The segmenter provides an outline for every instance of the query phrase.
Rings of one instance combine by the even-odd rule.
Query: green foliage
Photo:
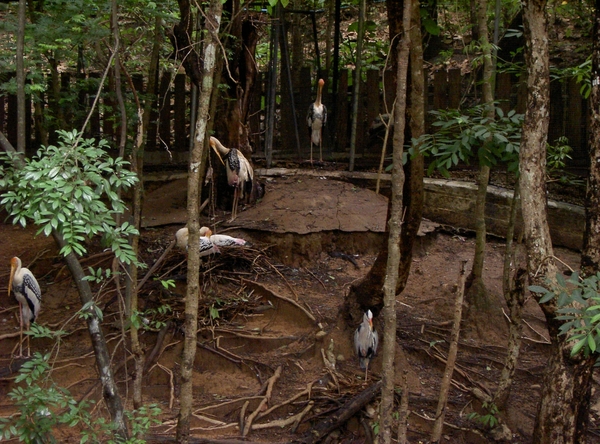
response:
[[[160,415],[161,411],[160,407],[156,404],[151,404],[147,406],[143,406],[139,409],[132,411],[126,411],[125,415],[129,422],[131,430],[131,437],[126,439],[116,437],[112,437],[104,442],[107,444],[144,444],[147,442],[143,439],[139,438],[147,433],[152,425],[160,424],[160,421],[156,418]]]
[[[483,409],[488,413],[482,415],[476,412],[473,412],[467,415],[468,419],[474,420],[491,429],[498,425],[498,419],[496,416],[499,411],[496,405],[492,402],[484,402],[482,405]]]
[[[584,62],[577,66],[573,67],[563,68],[552,67],[550,72],[552,80],[557,80],[562,82],[573,77],[578,84],[581,84],[580,93],[586,100],[591,93],[591,68],[592,64],[591,55]]]
[[[104,244],[112,249],[119,260],[124,263],[130,263],[136,259],[127,238],[138,231],[126,221],[118,227],[113,217],[127,209],[118,191],[127,189],[137,182],[137,175],[126,169],[129,163],[120,158],[112,158],[107,152],[108,144],[101,139],[98,143],[92,139],[78,139],[78,131],[58,131],[60,139],[57,146],[42,147],[32,159],[26,159],[23,168],[0,166],[0,188],[6,190],[1,196],[0,204],[4,205],[14,222],[26,226],[28,219],[40,227],[38,233],[49,235],[55,230],[62,235],[66,243],[60,252],[65,256],[72,252],[81,255],[86,253],[85,240],[93,236],[101,234]],[[12,157],[8,156],[9,165],[15,161]]]
[[[462,112],[458,110],[439,110],[430,112],[435,116],[436,120],[432,125],[438,129],[435,133],[423,135],[417,139],[413,139],[409,152],[413,155],[416,147],[427,157],[431,158],[428,175],[437,169],[445,176],[449,177],[449,170],[460,162],[468,163],[473,156],[477,155],[480,163],[490,166],[496,165],[498,161],[507,162],[509,171],[518,173],[518,156],[523,116],[512,110],[506,114],[499,108],[495,107],[496,119],[491,119],[485,116],[485,106],[481,105]]]
[[[94,428],[91,416],[89,412],[89,403],[85,401],[78,403],[66,389],[58,387],[50,378],[49,355],[43,356],[39,353],[35,353],[32,359],[24,363],[16,379],[16,383],[24,383],[17,386],[10,391],[8,396],[12,402],[18,409],[19,413],[7,418],[0,418],[0,439],[17,438],[24,443],[54,443],[59,442],[53,437],[52,432],[58,425],[66,425],[71,428],[78,427],[90,434]],[[96,439],[95,432],[92,437]],[[81,442],[85,442],[83,437]]]
[[[58,386],[51,378],[50,355],[35,353],[32,359],[24,363],[15,381],[18,385],[9,392],[8,396],[20,412],[9,417],[0,417],[0,441],[15,438],[27,444],[47,443],[52,444],[60,442],[52,435],[58,428],[65,427],[76,429],[80,437],[80,444],[88,442],[114,444],[142,444],[146,442],[139,437],[147,433],[151,426],[159,423],[157,418],[162,411],[155,403],[131,412],[126,410],[125,415],[129,421],[132,437],[127,439],[115,438],[114,426],[103,418],[91,418],[91,402],[83,401],[78,403],[67,390]]]
[[[138,329],[144,328],[145,330],[154,331],[159,330],[167,324],[163,319],[173,310],[169,304],[164,304],[156,308],[151,308],[144,311],[145,312],[136,311],[131,315],[130,320],[131,325]]]
[[[595,353],[600,343],[600,295],[598,290],[600,278],[600,273],[581,279],[578,273],[574,273],[566,280],[562,274],[557,273],[555,282],[548,280],[547,288],[535,285],[529,287],[529,291],[540,294],[539,304],[554,302],[557,304],[557,319],[563,321],[559,329],[559,335],[567,335],[567,340],[574,343],[571,356],[583,351],[585,356]]]
[[[555,145],[547,144],[547,167],[549,175],[554,171],[563,169],[566,165],[566,159],[571,159],[571,156],[569,154],[572,150],[571,146],[570,148],[568,137],[562,136],[555,140]]]

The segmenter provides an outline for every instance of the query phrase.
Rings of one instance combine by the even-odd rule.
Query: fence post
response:
[[[349,69],[342,69],[339,73],[339,78],[336,108],[337,116],[333,116],[335,120],[332,123],[331,127],[334,131],[333,138],[333,148],[339,152],[348,152],[348,126],[349,112],[348,108],[349,104],[348,99],[348,83]]]
[[[158,101],[159,119],[159,124],[158,122],[160,140],[159,145],[159,151],[165,148],[171,149],[171,94],[170,90],[171,76],[170,72],[166,71],[163,74],[160,85]]]
[[[461,97],[461,91],[462,81],[461,70],[458,68],[453,68],[448,71],[448,107],[451,109],[457,109],[460,107]]]
[[[189,147],[188,138],[189,133],[186,129],[187,125],[186,116],[186,110],[188,106],[186,102],[186,81],[187,75],[180,73],[175,75],[174,110],[174,150],[179,151],[187,151]]]

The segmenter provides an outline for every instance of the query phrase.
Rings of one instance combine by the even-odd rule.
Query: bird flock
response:
[[[23,330],[29,330],[31,323],[35,322],[40,310],[42,297],[40,287],[33,273],[22,265],[20,258],[12,257],[8,293],[12,292],[19,304],[20,328],[20,357],[23,357]],[[228,183],[234,190],[234,196],[230,222],[236,219],[239,199],[243,199],[252,192],[254,176],[252,166],[246,157],[236,148],[226,148],[216,137],[210,137],[210,145],[225,166]],[[354,333],[354,348],[359,361],[360,368],[365,370],[365,381],[368,374],[369,363],[375,356],[378,345],[378,335],[373,326],[373,315],[370,309],[363,314],[363,320]],[[316,100],[310,105],[307,120],[311,137],[310,162],[313,163],[313,145],[319,145],[319,158],[322,162],[322,132],[327,120],[327,108],[322,102],[323,79],[319,79]],[[200,239],[199,248],[201,257],[219,253],[221,247],[239,247],[248,245],[246,240],[226,235],[215,234],[207,227],[202,227],[199,231]],[[188,251],[189,231],[186,226],[177,231],[175,235],[176,244],[179,248]],[[30,356],[29,336],[27,336],[27,356]]]

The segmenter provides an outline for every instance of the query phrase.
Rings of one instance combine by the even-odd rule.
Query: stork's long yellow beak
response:
[[[12,287],[12,282],[14,277],[15,269],[16,269],[15,265],[11,262],[11,269],[9,278],[8,291],[8,295],[10,298]]]
[[[209,142],[210,145],[213,149],[217,155],[219,159],[222,163],[224,166],[225,164],[218,150],[215,145],[217,143],[213,141],[212,138],[211,138]]]

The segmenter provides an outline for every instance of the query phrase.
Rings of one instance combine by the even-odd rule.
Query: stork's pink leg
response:
[[[20,342],[19,340],[20,348],[20,352],[19,357],[23,357],[22,344],[23,346],[23,322],[22,309],[22,305],[20,301],[19,304],[19,309],[20,329]]]
[[[238,187],[236,186],[234,189],[234,196],[233,200],[232,213],[231,217],[230,222],[234,221],[237,215],[237,209],[239,197]]]
[[[319,142],[320,156],[320,162],[324,161],[322,159],[322,133],[321,133]]]

